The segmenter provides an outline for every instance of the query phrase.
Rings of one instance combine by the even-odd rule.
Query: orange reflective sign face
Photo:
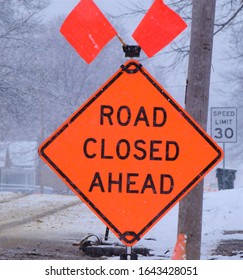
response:
[[[82,106],[52,135],[43,143],[39,150],[40,156],[63,180],[119,238],[124,244],[132,246],[167,212],[193,188],[222,158],[222,152],[218,145],[213,141],[185,111],[148,73],[139,62],[131,60],[121,67],[108,82],[104,85]]]

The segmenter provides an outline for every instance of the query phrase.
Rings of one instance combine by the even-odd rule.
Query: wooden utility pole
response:
[[[208,106],[209,96],[210,78],[213,43],[213,37],[215,13],[216,0],[193,0],[191,36],[190,51],[188,73],[188,82],[186,96],[186,111],[206,130],[207,126]],[[179,209],[179,215],[178,232],[187,234],[186,258],[192,260],[196,260],[200,259],[201,247],[202,215],[203,193],[203,180],[180,202]]]

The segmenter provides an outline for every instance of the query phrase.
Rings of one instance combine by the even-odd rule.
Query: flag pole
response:
[[[117,34],[116,35],[116,36],[122,44],[122,48],[124,53],[125,53],[125,57],[131,57],[129,58],[136,57],[140,57],[141,47],[137,45],[127,45],[121,37]]]
[[[121,37],[117,34],[118,35],[116,35],[119,40],[122,44],[123,46],[127,46],[127,45]]]

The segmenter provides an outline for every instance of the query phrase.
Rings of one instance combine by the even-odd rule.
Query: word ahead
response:
[[[40,156],[61,178],[114,233],[124,244],[132,246],[162,217],[198,183],[217,163],[222,158],[221,149],[213,141],[157,82],[150,75],[139,62],[131,60],[124,65],[83,105],[55,132],[43,143],[39,150]]]

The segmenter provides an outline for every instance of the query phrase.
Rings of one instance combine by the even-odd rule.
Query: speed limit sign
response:
[[[236,143],[237,141],[237,109],[232,107],[215,107],[211,108],[211,135],[213,139],[217,142],[226,143]]]

